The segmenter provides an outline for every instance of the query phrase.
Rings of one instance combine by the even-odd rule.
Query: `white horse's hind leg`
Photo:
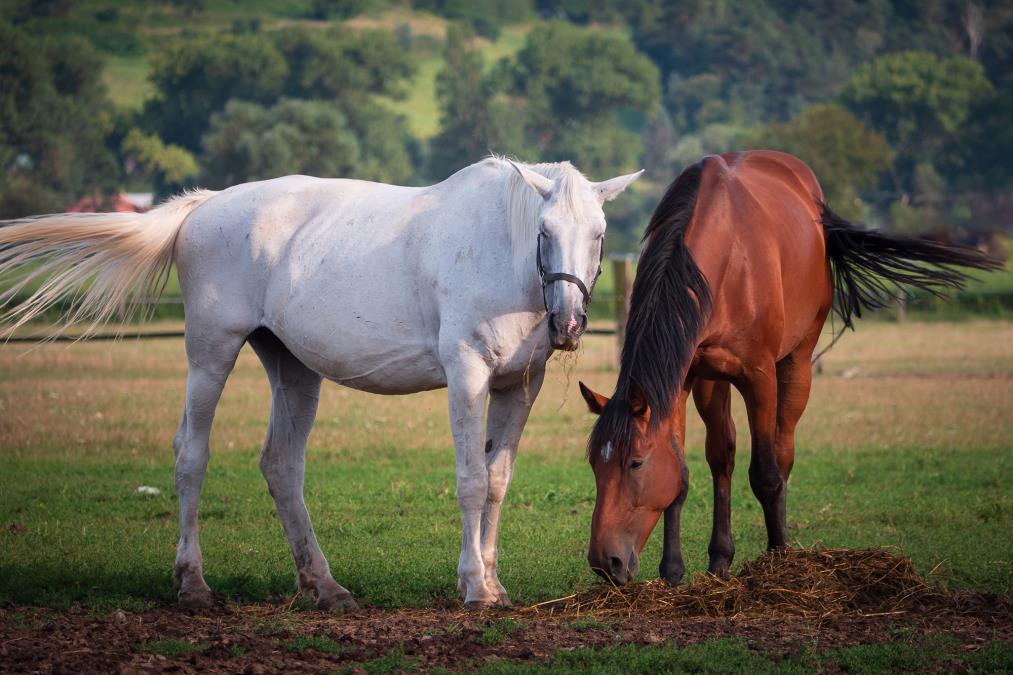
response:
[[[482,518],[481,543],[486,585],[497,597],[497,604],[510,606],[509,596],[499,580],[497,571],[499,522],[501,507],[510,484],[520,439],[532,405],[541,387],[544,370],[531,373],[528,382],[505,389],[491,391],[487,424],[488,438],[486,449],[486,464],[488,472],[488,494]]]
[[[179,502],[180,534],[173,576],[178,588],[178,600],[185,607],[206,607],[212,604],[211,592],[203,577],[197,518],[201,488],[209,460],[209,439],[216,406],[246,336],[221,335],[212,340],[205,335],[195,338],[188,334],[186,341],[189,366],[184,417],[173,444],[176,457],[175,470],[175,484]]]
[[[322,609],[342,612],[355,609],[356,605],[350,593],[332,579],[328,564],[317,542],[305,504],[303,494],[306,442],[315,420],[322,378],[295,358],[278,338],[264,329],[251,334],[250,343],[263,363],[272,387],[272,402],[271,417],[260,460],[260,468],[268,483],[296,565],[299,588]]]
[[[454,355],[445,354],[447,376],[450,419],[455,446],[458,502],[462,513],[462,540],[458,571],[458,587],[467,606],[493,605],[497,599],[496,593],[487,587],[481,551],[481,531],[482,515],[488,496],[489,479],[484,450],[484,414],[489,388],[489,372],[485,363],[465,346],[458,346]]]

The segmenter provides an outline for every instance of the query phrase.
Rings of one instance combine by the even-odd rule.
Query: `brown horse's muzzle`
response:
[[[639,558],[635,549],[631,546],[622,546],[613,550],[593,548],[589,550],[588,557],[589,564],[594,572],[617,585],[624,585],[635,577],[639,569]]]

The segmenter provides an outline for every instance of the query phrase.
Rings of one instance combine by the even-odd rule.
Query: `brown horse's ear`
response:
[[[631,377],[628,389],[628,400],[631,413],[637,417],[643,417],[649,413],[649,408],[644,391],[639,383]]]
[[[586,402],[591,413],[598,415],[602,413],[609,399],[606,397],[593,391],[582,382],[578,382],[581,393]]]

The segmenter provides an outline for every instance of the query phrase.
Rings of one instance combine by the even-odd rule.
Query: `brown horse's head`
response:
[[[631,379],[625,397],[616,396],[611,400],[580,383],[580,390],[591,412],[600,416],[590,438],[588,455],[595,476],[597,493],[592,521],[588,560],[596,573],[621,585],[632,579],[639,569],[639,555],[663,511],[674,502],[680,491],[683,477],[680,451],[675,446],[676,431],[670,414],[654,419],[640,385]]]

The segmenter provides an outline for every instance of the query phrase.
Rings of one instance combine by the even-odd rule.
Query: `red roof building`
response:
[[[151,208],[151,193],[120,193],[116,195],[104,197],[99,195],[87,196],[67,208],[67,212],[75,213],[90,212],[144,212]]]

